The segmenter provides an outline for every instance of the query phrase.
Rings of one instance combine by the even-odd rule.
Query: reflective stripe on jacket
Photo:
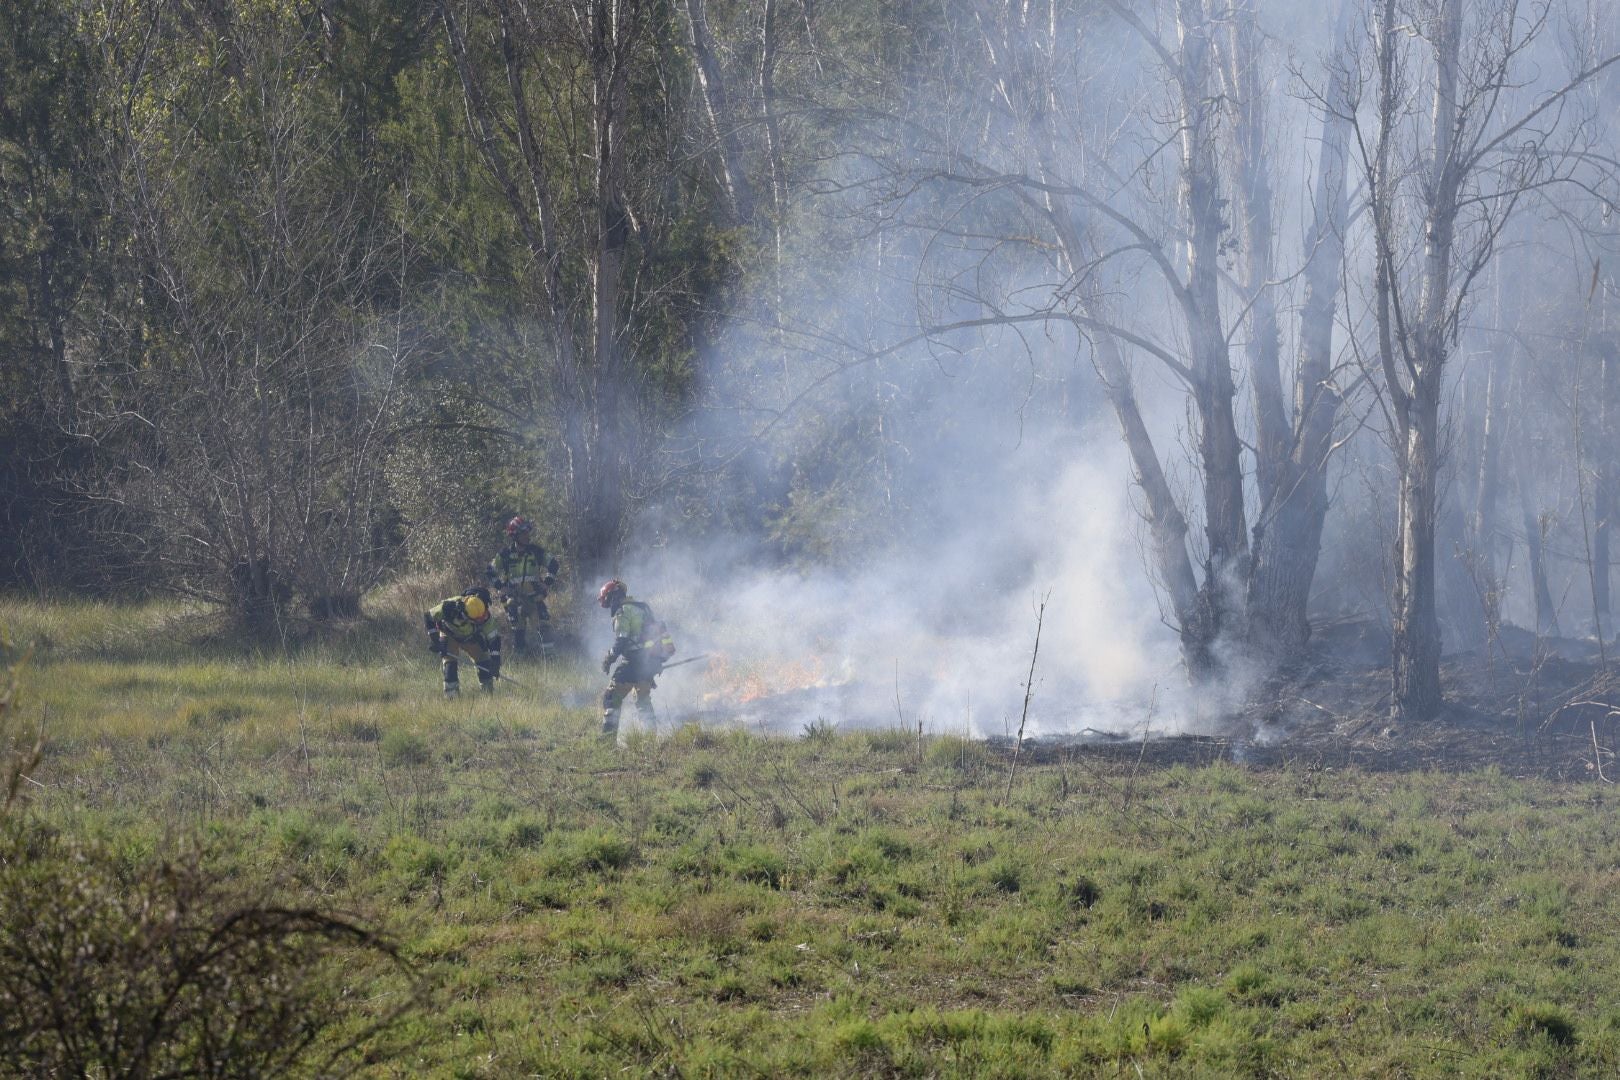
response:
[[[486,574],[493,583],[507,585],[528,593],[538,592],[546,576],[555,576],[558,566],[556,558],[548,558],[544,548],[531,543],[520,547],[508,546],[501,549],[491,561]]]
[[[626,598],[613,614],[612,623],[615,639],[613,648],[616,655],[629,656],[644,648],[643,633],[646,625],[651,619],[651,608],[644,603]]]

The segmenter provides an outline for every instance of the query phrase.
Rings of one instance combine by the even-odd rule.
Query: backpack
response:
[[[660,664],[667,662],[675,653],[676,649],[674,641],[665,623],[655,618],[650,620],[647,627],[646,646],[648,654]]]
[[[655,616],[649,606],[642,602],[628,601],[638,604],[644,613],[644,621],[642,629],[642,641],[644,653],[650,660],[660,664],[667,662],[676,652],[675,644],[666,624]]]

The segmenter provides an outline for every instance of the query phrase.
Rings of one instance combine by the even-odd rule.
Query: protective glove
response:
[[[612,653],[605,655],[601,663],[601,669],[604,674],[609,673],[615,658]]]
[[[447,655],[447,646],[442,635],[437,632],[429,633],[429,648],[430,652],[442,656]]]

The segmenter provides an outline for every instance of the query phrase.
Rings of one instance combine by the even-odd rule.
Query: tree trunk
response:
[[[1341,397],[1333,381],[1333,333],[1342,264],[1347,212],[1347,150],[1351,113],[1346,97],[1344,58],[1348,53],[1348,3],[1341,3],[1337,16],[1336,49],[1327,90],[1315,189],[1313,221],[1305,239],[1305,294],[1300,316],[1300,353],[1293,384],[1293,435],[1270,495],[1263,498],[1255,530],[1255,565],[1248,598],[1252,641],[1261,652],[1287,659],[1304,652],[1310,637],[1308,606],[1328,508],[1327,469]]]
[[[40,251],[38,258],[38,282],[39,310],[46,324],[50,355],[58,393],[57,414],[62,429],[70,432],[75,429],[78,406],[68,361],[65,329],[68,313],[65,305],[58,303],[55,267],[48,248]]]
[[[777,312],[784,308],[783,265],[785,237],[785,215],[787,198],[785,168],[782,157],[783,151],[776,100],[775,71],[777,60],[777,43],[776,0],[764,0],[761,29],[761,50],[758,68],[758,80],[764,124],[765,146],[771,186],[771,221],[774,247],[773,274]],[[810,18],[807,7],[805,17]]]
[[[1186,547],[1188,526],[1171,489],[1134,396],[1134,388],[1116,341],[1109,334],[1097,333],[1094,353],[1097,372],[1118,419],[1132,463],[1134,478],[1145,499],[1150,532],[1154,540],[1154,567],[1169,596],[1180,634],[1184,664],[1194,679],[1213,673],[1215,664],[1210,642],[1198,635],[1198,587]]]
[[[1218,265],[1221,237],[1225,230],[1214,146],[1214,97],[1210,76],[1209,27],[1201,0],[1178,0],[1177,10],[1182,58],[1176,75],[1180,83],[1182,196],[1189,226],[1185,249],[1188,278],[1181,302],[1189,327],[1194,400],[1199,422],[1199,446],[1205,516],[1206,569],[1194,631],[1209,648],[1224,634],[1240,631],[1242,584],[1248,576],[1248,549],[1241,462],[1242,445],[1237,432],[1234,408],[1235,388],[1220,307]]]
[[[1436,600],[1434,550],[1438,463],[1438,393],[1414,393],[1405,421],[1405,439],[1400,449],[1402,461],[1398,495],[1393,616],[1393,708],[1396,719],[1429,719],[1442,705],[1439,666],[1441,647]]]
[[[621,176],[628,51],[617,5],[599,1],[591,5],[591,54],[594,100],[593,117],[595,244],[589,259],[593,356],[590,441],[585,449],[589,462],[586,485],[574,494],[581,527],[578,556],[582,566],[601,566],[613,563],[626,507],[627,464],[631,457],[626,441],[632,434],[626,413],[628,371],[623,361],[620,320],[625,252],[631,224],[622,201]]]
[[[1611,613],[1610,580],[1610,529],[1615,510],[1614,488],[1615,482],[1614,453],[1615,427],[1620,401],[1620,361],[1611,342],[1606,339],[1600,342],[1601,399],[1594,481],[1594,529],[1592,563],[1593,601],[1600,636],[1604,635],[1608,617]]]
[[[1439,409],[1450,328],[1452,259],[1461,165],[1456,156],[1457,92],[1461,28],[1461,0],[1443,0],[1435,46],[1436,77],[1432,111],[1433,152],[1425,185],[1424,258],[1416,327],[1410,335],[1402,334],[1402,355],[1409,388],[1400,390],[1401,370],[1396,368],[1397,384],[1389,388],[1399,416],[1397,534],[1393,612],[1392,715],[1400,721],[1429,720],[1442,705],[1439,670],[1441,646],[1436,604],[1435,529],[1438,497]],[[1385,266],[1381,274],[1393,290],[1393,267]],[[1380,96],[1394,94],[1394,87],[1385,79]],[[1395,32],[1392,18],[1382,27],[1386,36]],[[1394,360],[1386,353],[1386,372]]]
[[[754,215],[754,195],[745,168],[745,158],[730,98],[716,52],[715,44],[708,24],[705,0],[685,0],[691,46],[699,85],[720,152],[722,175],[729,205],[735,220],[743,225],[752,222]]]
[[[1548,578],[1544,542],[1548,522],[1538,508],[1534,493],[1533,468],[1524,440],[1520,439],[1513,460],[1515,481],[1526,539],[1527,569],[1530,576],[1535,604],[1536,619],[1535,632],[1539,635],[1547,633],[1557,636],[1560,632],[1556,606]]]
[[[1237,277],[1248,309],[1249,329],[1248,359],[1255,420],[1256,479],[1262,508],[1275,504],[1283,483],[1290,442],[1289,422],[1282,390],[1280,335],[1276,298],[1273,289],[1273,198],[1266,152],[1266,98],[1259,80],[1259,35],[1251,0],[1236,0],[1226,25],[1221,68],[1228,104],[1233,114],[1229,129],[1232,204],[1242,245]]]
[[[786,196],[781,139],[776,103],[775,72],[778,50],[776,15],[776,0],[764,0],[761,29],[761,50],[758,69],[758,78],[763,114],[767,159],[770,172],[773,214],[777,220],[776,232],[779,260],[781,255],[782,231],[780,219],[783,213]]]
[[[1501,587],[1496,568],[1496,507],[1499,495],[1501,447],[1506,429],[1504,407],[1508,380],[1507,369],[1511,347],[1503,345],[1492,352],[1487,378],[1486,399],[1482,426],[1480,459],[1472,527],[1476,585],[1480,593],[1486,643],[1494,640],[1500,628],[1500,607]]]

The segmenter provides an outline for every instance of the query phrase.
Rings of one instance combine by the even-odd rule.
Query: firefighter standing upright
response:
[[[448,699],[459,695],[459,657],[465,657],[475,664],[480,684],[484,692],[492,692],[495,679],[501,675],[501,638],[489,633],[490,603],[488,590],[476,588],[467,593],[444,600],[424,614],[430,650],[442,657],[444,694]]]
[[[546,597],[559,569],[558,559],[548,556],[543,547],[532,542],[533,526],[526,518],[517,515],[505,526],[508,543],[497,552],[485,572],[491,584],[503,594],[508,622],[512,629],[514,650],[521,654],[527,650],[527,631],[532,621],[541,657],[550,657],[552,650],[552,638]]]
[[[611,674],[611,680],[602,697],[603,712],[602,731],[603,736],[615,736],[618,730],[620,709],[625,698],[634,690],[638,713],[647,718],[652,712],[651,693],[656,685],[655,678],[675,650],[673,639],[646,603],[630,598],[622,581],[611,579],[600,588],[598,603],[611,613],[615,641],[601,663],[604,674]]]

